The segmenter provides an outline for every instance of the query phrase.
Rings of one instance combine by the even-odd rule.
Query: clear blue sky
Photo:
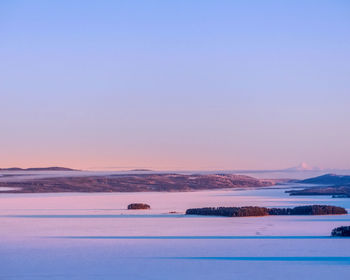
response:
[[[43,1],[3,1],[0,6],[0,166],[25,166],[63,165],[82,168],[127,167],[142,167],[164,169],[260,169],[286,167],[305,161],[312,165],[337,168],[350,168],[350,2],[337,0],[301,1],[195,1],[191,0],[169,1]]]

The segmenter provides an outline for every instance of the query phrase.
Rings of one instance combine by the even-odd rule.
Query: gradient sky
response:
[[[304,161],[314,166],[350,169],[350,2],[345,0],[256,1],[242,0],[195,1],[191,0],[160,1],[93,1],[81,0],[39,1],[1,0],[0,8],[0,167],[17,166],[21,167],[55,165],[83,168],[229,169],[264,169],[289,167]]]

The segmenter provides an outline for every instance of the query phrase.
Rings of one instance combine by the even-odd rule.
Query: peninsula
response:
[[[162,192],[185,191],[220,189],[257,188],[275,185],[278,180],[262,180],[247,176],[227,174],[210,175],[192,174],[194,175],[174,174],[126,174],[123,175],[78,176],[36,179],[25,179],[17,181],[0,181],[0,188],[15,188],[7,191],[2,191],[2,193],[36,193],[79,192],[148,192],[153,191]]]

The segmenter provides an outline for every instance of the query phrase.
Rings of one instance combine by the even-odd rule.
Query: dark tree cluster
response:
[[[129,210],[133,209],[133,210],[137,209],[135,210],[142,209],[150,209],[150,205],[142,203],[131,203],[133,204],[129,204],[128,207]]]
[[[268,215],[268,209],[263,207],[254,207],[251,206],[247,207],[225,207],[209,208],[211,207],[203,208],[198,208],[188,209],[186,212],[187,215],[210,215],[219,216],[234,217],[255,216],[264,216]]]
[[[269,215],[291,215],[293,208],[270,208],[269,210],[268,208]]]
[[[344,208],[335,206],[323,205],[309,205],[307,206],[300,206],[292,208],[273,208],[269,209],[269,215],[328,215],[343,214],[347,214],[347,212]]]
[[[292,215],[330,215],[343,214],[347,214],[347,210],[342,207],[333,206],[325,205],[313,205],[311,206],[301,206],[293,208]]]
[[[343,226],[333,229],[331,235],[333,236],[346,237],[350,237],[350,226]]]
[[[234,217],[255,216],[278,215],[326,215],[343,214],[347,214],[347,212],[344,208],[335,206],[321,205],[311,205],[307,206],[300,206],[292,208],[275,208],[255,207],[251,206],[247,207],[216,207],[198,208],[188,209],[186,212],[187,215],[200,215],[219,216]]]

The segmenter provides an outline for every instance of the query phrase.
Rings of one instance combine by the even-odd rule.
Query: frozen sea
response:
[[[350,225],[350,215],[324,216],[298,216],[244,217],[238,218],[216,217],[184,216],[186,208],[213,206],[248,206],[289,207],[312,204],[325,204],[342,206],[350,210],[350,199],[325,196],[289,196],[285,190],[296,186],[288,185],[282,187],[253,190],[227,190],[161,193],[126,193],[14,194],[0,194],[0,279],[32,280],[41,279],[145,279],[149,280],[180,279],[326,279],[347,278],[350,273],[350,239],[329,237],[331,231],[335,226]],[[134,202],[143,202],[151,205],[151,210],[126,210],[127,205]]]

